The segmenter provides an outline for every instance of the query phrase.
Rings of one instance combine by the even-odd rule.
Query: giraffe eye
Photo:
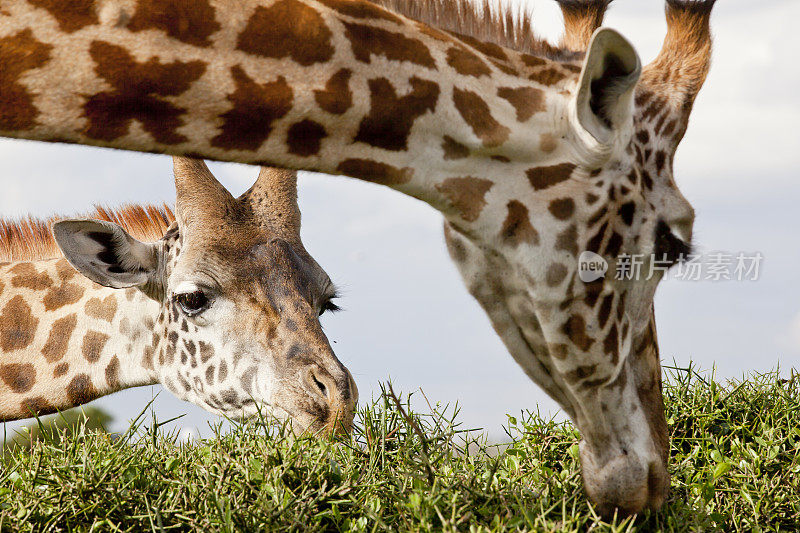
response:
[[[189,316],[194,316],[206,310],[210,306],[210,302],[205,293],[201,290],[196,290],[192,292],[177,294],[174,298],[175,302],[182,311]]]

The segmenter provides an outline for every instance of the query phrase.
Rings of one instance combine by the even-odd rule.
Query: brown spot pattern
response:
[[[53,311],[65,306],[78,302],[84,294],[85,289],[79,285],[63,281],[61,285],[50,288],[43,298],[43,303],[46,311]]]
[[[556,250],[565,251],[576,257],[578,252],[577,237],[577,228],[575,224],[572,224],[558,235],[556,241]]]
[[[553,67],[550,67],[545,69],[537,71],[530,75],[529,79],[546,86],[551,86],[561,81],[568,76],[560,70]]]
[[[32,315],[30,308],[21,296],[17,295],[7,302],[0,316],[0,349],[4,352],[9,352],[22,349],[28,347],[31,343],[35,335],[39,320]]]
[[[552,263],[548,269],[546,276],[546,282],[549,286],[554,287],[560,285],[566,277],[568,270],[566,266],[560,263]]]
[[[399,168],[383,163],[366,159],[353,159],[343,160],[337,167],[337,171],[343,174],[362,180],[381,184],[389,186],[399,185],[409,182],[413,174],[413,170],[409,168]]]
[[[318,153],[321,146],[321,142],[327,135],[325,128],[320,124],[309,119],[306,119],[292,125],[287,132],[287,143],[290,153],[302,156],[310,156]]]
[[[67,388],[67,397],[70,405],[75,406],[87,403],[98,397],[99,395],[92,383],[91,378],[86,374],[79,374],[71,380]]]
[[[456,108],[464,120],[471,128],[476,136],[480,138],[486,147],[495,147],[505,142],[510,134],[510,130],[496,121],[491,114],[489,107],[479,95],[470,91],[453,88],[453,100]]]
[[[318,90],[314,91],[315,99],[320,108],[329,113],[339,115],[344,113],[353,105],[353,94],[349,87],[349,83],[352,73],[349,69],[339,69],[327,82],[324,90]]]
[[[120,362],[117,356],[114,356],[106,368],[105,371],[106,382],[111,389],[118,389],[121,385],[119,377]]]
[[[289,57],[300,65],[305,66],[328,61],[333,55],[334,49],[331,43],[332,33],[325,23],[322,16],[308,5],[297,0],[280,0],[268,7],[260,6],[255,9],[243,32],[238,36],[237,49],[258,56],[279,59]]]
[[[77,317],[74,313],[54,321],[50,331],[49,336],[47,341],[42,349],[42,353],[45,357],[47,361],[51,363],[62,359],[66,353],[72,334],[77,324]]]
[[[85,310],[88,316],[94,318],[111,322],[116,314],[117,308],[117,301],[115,296],[111,295],[102,300],[96,297],[90,299],[85,306]]]
[[[527,207],[517,200],[510,200],[507,205],[507,216],[503,223],[500,235],[503,242],[508,245],[515,247],[522,243],[533,245],[539,245],[539,234],[530,222],[529,211]]]
[[[482,76],[487,76],[491,74],[491,69],[478,56],[467,50],[459,47],[452,47],[447,50],[447,55],[446,60],[448,65],[461,75],[470,76],[478,78]]]
[[[255,150],[259,148],[271,133],[273,122],[287,114],[291,108],[294,93],[283,76],[279,76],[276,81],[260,84],[251,79],[240,66],[235,66],[230,70],[237,89],[227,97],[233,108],[222,115],[223,123],[220,134],[210,140],[213,146],[225,149],[238,149]]]
[[[573,215],[575,208],[574,200],[570,198],[563,198],[557,199],[551,201],[548,207],[549,212],[556,218],[560,220],[566,220]]]
[[[553,186],[570,178],[572,173],[576,166],[571,163],[563,163],[558,165],[532,168],[526,171],[527,176],[531,184],[535,190],[542,190]]]
[[[395,15],[379,7],[372,3],[361,0],[319,0],[321,4],[335,10],[344,15],[355,18],[366,19],[381,19],[400,24],[403,23],[401,19]]]
[[[594,342],[594,341],[586,332],[586,323],[582,316],[575,314],[573,314],[565,323],[562,327],[562,332],[569,338],[572,343],[580,349],[585,352],[589,350]]]
[[[41,396],[35,396],[37,397],[27,398],[22,401],[20,405],[20,409],[24,415],[42,415],[51,413],[56,411],[56,408],[47,400]]]
[[[155,29],[163,31],[169,36],[185,43],[202,47],[211,46],[210,36],[222,28],[215,18],[215,11],[207,0],[174,0],[167,2],[160,0],[139,0],[134,14],[126,27],[133,32],[150,29]]]
[[[490,57],[504,61],[508,60],[508,57],[500,46],[494,43],[481,41],[470,36],[462,34],[450,33],[463,42],[468,44],[482,53]]]
[[[442,148],[444,155],[444,160],[451,160],[462,159],[468,157],[470,153],[469,148],[458,142],[454,139],[446,135],[443,137]]]
[[[29,391],[33,386],[36,380],[36,372],[34,366],[30,363],[13,363],[0,365],[0,379],[15,393],[24,393]]]
[[[99,20],[96,13],[94,0],[30,0],[30,4],[47,10],[49,14],[55,18],[61,30],[68,33],[72,33],[90,25],[98,24]]]
[[[546,133],[540,134],[540,150],[545,153],[549,153],[554,151],[557,146],[557,142],[552,134]]]
[[[544,92],[538,89],[530,87],[512,88],[498,88],[498,96],[508,101],[515,109],[516,113],[516,117],[519,122],[524,122],[531,118],[534,114],[545,109],[545,101]]]
[[[110,337],[106,334],[95,331],[89,331],[84,336],[82,346],[82,352],[87,361],[93,363],[98,361],[101,355],[102,351]]]
[[[96,65],[94,72],[112,86],[112,90],[94,94],[88,97],[84,107],[84,114],[89,123],[84,133],[91,138],[106,141],[112,141],[128,133],[131,122],[135,119],[158,143],[173,144],[185,141],[187,137],[175,131],[183,124],[181,116],[187,111],[163,98],[181,94],[205,72],[205,64],[199,61],[163,63],[156,56],[143,63],[139,63],[124,48],[101,41],[93,41],[90,46],[90,54]]]
[[[54,283],[46,271],[39,273],[32,263],[19,263],[9,270],[14,275],[10,282],[13,287],[20,287],[38,291],[44,290],[48,288]]]
[[[398,151],[407,149],[407,141],[415,120],[424,114],[435,110],[439,94],[439,84],[413,77],[409,81],[412,90],[406,95],[399,98],[391,83],[385,77],[368,81],[371,97],[369,114],[362,120],[354,141],[389,150]]]
[[[54,368],[53,375],[56,378],[60,377],[66,374],[69,369],[69,363],[64,362],[59,364]]]
[[[436,65],[427,47],[420,41],[406,37],[399,33],[391,32],[380,28],[359,24],[344,22],[346,36],[350,42],[354,56],[359,62],[370,63],[372,55],[381,56],[394,61],[407,61],[425,67],[434,69]]]
[[[482,210],[486,204],[485,197],[486,193],[490,190],[493,185],[492,181],[471,177],[458,177],[456,178],[448,178],[441,183],[436,185],[436,189],[446,197],[464,220],[470,222],[477,220]]]
[[[35,125],[35,120],[39,113],[27,88],[20,83],[20,79],[26,71],[41,67],[49,58],[53,46],[36,41],[31,30],[27,29],[12,36],[0,38],[0,131],[25,130]]]

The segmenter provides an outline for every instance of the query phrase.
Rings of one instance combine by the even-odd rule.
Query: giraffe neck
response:
[[[386,185],[425,201],[465,224],[477,219],[487,196],[503,186],[493,176],[521,175],[534,166],[558,166],[557,141],[565,133],[557,129],[548,103],[573,87],[579,68],[573,64],[551,61],[437,30],[364,2],[289,0],[205,4],[202,15],[172,22],[160,15],[186,11],[167,2],[140,2],[131,12],[112,1],[77,13],[66,3],[15,2],[0,13],[0,70],[6,72],[0,92],[0,135],[49,141],[63,141],[276,166],[345,175]]]
[[[16,419],[66,409],[125,388],[156,383],[156,377],[152,367],[152,355],[160,343],[159,335],[154,332],[159,319],[160,306],[137,289],[118,290],[99,286],[77,273],[64,258],[38,261],[0,264],[0,421]]]

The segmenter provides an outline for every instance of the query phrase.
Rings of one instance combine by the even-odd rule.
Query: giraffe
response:
[[[254,186],[237,200],[216,180],[202,161],[176,156],[174,166],[177,194],[175,222],[171,210],[132,207],[119,211],[99,210],[95,215],[107,220],[69,219],[52,221],[52,235],[47,230],[49,223],[30,221],[26,224],[2,223],[2,248],[15,254],[0,261],[0,421],[23,418],[76,406],[126,388],[160,383],[179,398],[195,403],[209,411],[237,419],[259,415],[290,421],[293,431],[332,434],[350,430],[358,391],[350,373],[337,359],[319,324],[319,315],[334,308],[335,289],[330,279],[304,248],[299,236],[300,216],[296,201],[296,173],[263,167]],[[134,235],[113,221],[124,223]],[[156,240],[148,244],[134,237]]]
[[[664,417],[653,299],[662,271],[641,280],[606,276],[588,283],[578,277],[578,258],[583,251],[601,255],[614,273],[620,255],[643,255],[645,272],[655,258],[672,265],[690,248],[694,212],[676,185],[672,171],[675,152],[687,128],[691,108],[709,70],[711,43],[709,22],[714,0],[666,0],[667,35],[657,59],[643,67],[633,46],[617,31],[600,27],[609,0],[558,0],[565,17],[565,37],[558,47],[534,37],[528,17],[517,17],[487,1],[481,10],[462,0],[246,0],[234,3],[205,0],[82,0],[63,4],[52,0],[21,0],[1,5],[0,25],[0,136],[184,155],[344,175],[386,186],[426,202],[444,215],[447,246],[470,292],[478,301],[511,354],[528,376],[558,402],[582,432],[580,451],[585,492],[603,515],[660,508],[669,492],[667,424]]]

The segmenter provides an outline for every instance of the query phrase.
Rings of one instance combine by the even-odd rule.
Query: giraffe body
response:
[[[0,265],[0,418],[7,420],[51,412],[81,404],[128,387],[160,383],[178,397],[233,419],[259,414],[292,420],[296,430],[326,431],[349,430],[358,393],[351,376],[334,355],[317,321],[332,295],[332,282],[301,245],[293,173],[264,168],[255,186],[238,200],[230,196],[200,162],[176,157],[177,219],[156,243],[142,243],[111,222],[84,219],[55,221],[52,232],[66,257],[32,261],[16,261]],[[140,233],[152,235],[151,224],[137,224]]]
[[[586,284],[577,277],[577,256],[584,250],[604,256],[612,274],[621,254],[637,254],[674,264],[689,248],[694,213],[672,179],[672,159],[688,123],[689,112],[708,71],[710,49],[709,16],[714,0],[667,0],[668,34],[657,60],[643,68],[631,44],[613,30],[599,29],[608,0],[559,0],[567,23],[562,48],[536,40],[523,21],[514,25],[500,12],[482,13],[459,1],[268,0],[239,2],[194,2],[205,16],[190,15],[182,1],[88,2],[84,11],[38,0],[13,2],[0,17],[0,65],[14,66],[3,81],[10,97],[0,101],[0,135],[180,154],[333,173],[382,184],[429,203],[444,214],[448,247],[471,293],[480,301],[515,360],[563,407],[582,431],[581,454],[586,492],[605,514],[660,507],[668,494],[667,439],[652,301],[661,273],[638,280],[601,279]]]

